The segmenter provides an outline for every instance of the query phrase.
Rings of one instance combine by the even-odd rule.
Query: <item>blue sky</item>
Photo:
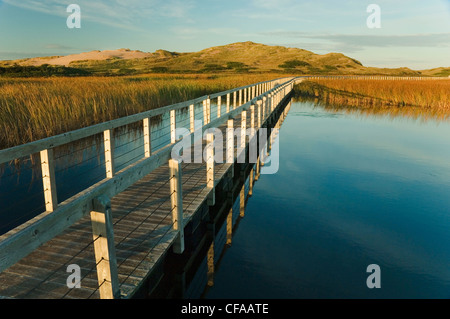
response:
[[[155,0],[0,0],[0,59],[11,59],[36,56],[61,55],[97,50],[125,48],[150,52],[160,49],[182,52],[197,51],[208,47],[244,41],[303,48],[317,53],[340,52],[359,60],[366,66],[389,67],[409,67],[413,69],[423,69],[450,65],[450,0],[371,0],[367,1],[355,0],[340,1],[322,0],[305,1],[293,0]],[[81,29],[68,29],[66,23],[68,15],[66,8],[71,2],[81,6]],[[365,23],[370,14],[365,11],[370,3],[378,4],[381,9],[381,29],[369,29]]]

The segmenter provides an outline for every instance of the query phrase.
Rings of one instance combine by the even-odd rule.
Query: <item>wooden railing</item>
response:
[[[184,249],[182,193],[180,162],[171,158],[171,151],[178,142],[175,132],[176,128],[176,111],[184,109],[189,110],[190,135],[185,137],[194,141],[195,132],[201,130],[202,136],[206,129],[217,127],[240,115],[243,119],[249,109],[252,115],[255,120],[255,107],[258,112],[258,127],[293,88],[296,78],[283,78],[246,86],[137,114],[88,127],[0,151],[0,164],[10,162],[39,152],[46,211],[0,237],[0,273],[32,252],[44,243],[52,239],[86,215],[91,214],[93,235],[96,239],[94,247],[96,261],[103,260],[108,262],[97,262],[97,271],[100,283],[101,277],[108,283],[100,286],[100,294],[102,298],[116,297],[118,293],[117,268],[115,257],[110,199],[135,183],[157,168],[168,163],[172,177],[170,183],[173,220],[173,230],[179,233],[173,247],[175,251],[181,253]],[[56,147],[71,143],[103,133],[105,178],[66,200],[59,203],[55,178],[55,164],[54,151]],[[115,170],[114,143],[114,129],[142,121],[145,153],[143,157],[119,171]],[[170,143],[155,151],[152,150],[151,135],[151,123],[153,118],[169,113],[170,119]],[[203,105],[203,125],[199,129],[194,127],[195,117],[194,107],[199,104]],[[214,189],[214,160],[207,160],[208,188]],[[211,119],[211,102],[215,98],[218,108],[216,119]],[[208,200],[209,204],[214,204],[214,190]],[[212,136],[208,136],[208,144],[212,143]],[[244,132],[247,124],[242,122]],[[253,128],[255,121],[251,120]]]
[[[321,79],[338,79],[342,80],[346,79],[363,80],[413,80],[417,81],[422,80],[449,80],[450,77],[429,77],[413,76],[415,77],[409,76],[387,76],[377,75],[373,76],[355,75],[324,75],[322,76],[313,75],[309,76],[302,76],[301,78],[314,80]]]

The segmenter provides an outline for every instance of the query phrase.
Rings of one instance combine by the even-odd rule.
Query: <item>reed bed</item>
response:
[[[216,76],[206,75],[155,75],[149,76],[117,77],[34,78],[20,79],[0,79],[0,149],[15,146],[91,125],[195,98],[202,96],[261,81],[272,79],[279,76],[273,74]]]
[[[412,106],[450,112],[450,80],[419,80],[415,81],[409,80],[357,80],[349,79],[345,80],[329,79],[320,79],[313,82],[306,81],[297,87],[299,95],[316,97],[329,103],[352,105],[362,107],[385,106]]]

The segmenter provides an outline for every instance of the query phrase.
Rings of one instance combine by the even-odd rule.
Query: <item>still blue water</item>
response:
[[[207,291],[205,298],[450,298],[450,123],[401,117],[363,115],[341,111],[327,111],[323,107],[306,102],[294,102],[279,134],[280,148],[280,167],[277,174],[261,176],[247,205],[245,215],[234,234],[232,246],[226,250],[215,271],[214,286]],[[365,283],[368,277],[367,265],[379,264],[381,288],[369,289]]]

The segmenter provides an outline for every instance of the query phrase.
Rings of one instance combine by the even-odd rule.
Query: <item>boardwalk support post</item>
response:
[[[176,254],[182,254],[185,248],[184,237],[183,205],[182,198],[182,171],[181,162],[177,160],[171,159],[169,160],[170,178],[170,187],[171,199],[172,213],[173,229],[178,232],[178,236],[173,245],[173,249]]]
[[[221,96],[220,96],[218,97],[217,98],[217,118],[220,118],[221,116],[221,107],[222,103],[221,100]]]
[[[209,124],[211,121],[211,101],[209,95],[207,99],[203,101],[203,114],[204,122],[203,120],[204,125]]]
[[[145,118],[143,121],[143,131],[144,139],[145,157],[147,158],[151,156],[151,122],[150,118]]]
[[[207,198],[207,202],[209,206],[215,206],[215,158],[214,135],[212,132],[207,134],[206,157],[206,172],[207,188],[211,191]]]
[[[261,118],[261,100],[258,100],[257,102],[257,106],[258,112],[257,110],[258,115],[257,120],[257,127],[258,129],[261,128],[261,123],[262,125]]]
[[[208,125],[211,121],[211,100],[209,96],[208,95],[207,104],[207,111]]]
[[[174,144],[176,141],[176,112],[175,110],[171,110],[170,113],[170,128],[171,144]]]
[[[238,152],[237,156],[238,160],[238,163],[245,163],[246,157],[246,144],[247,116],[247,111],[242,111],[241,114],[241,125],[239,139]]]
[[[195,113],[194,104],[192,104],[189,106],[190,122],[190,132],[193,133],[194,133],[195,129]]]
[[[40,152],[41,165],[43,185],[44,195],[45,201],[46,211],[53,212],[58,206],[56,185],[55,176],[54,160],[53,149],[47,149]]]
[[[115,251],[112,217],[110,199],[105,195],[103,195],[93,200],[93,211],[91,211],[91,219],[93,235],[94,247],[100,296],[101,299],[111,299],[118,298],[120,295],[116,256]]]
[[[226,139],[226,158],[227,158],[226,162],[231,165],[230,171],[231,173],[231,178],[235,177],[234,176],[234,167],[233,169],[234,161],[234,120],[230,118],[227,122]]]
[[[114,155],[114,134],[113,130],[105,130],[104,133],[104,149],[105,155],[106,177],[108,178],[113,178],[115,174]]]

